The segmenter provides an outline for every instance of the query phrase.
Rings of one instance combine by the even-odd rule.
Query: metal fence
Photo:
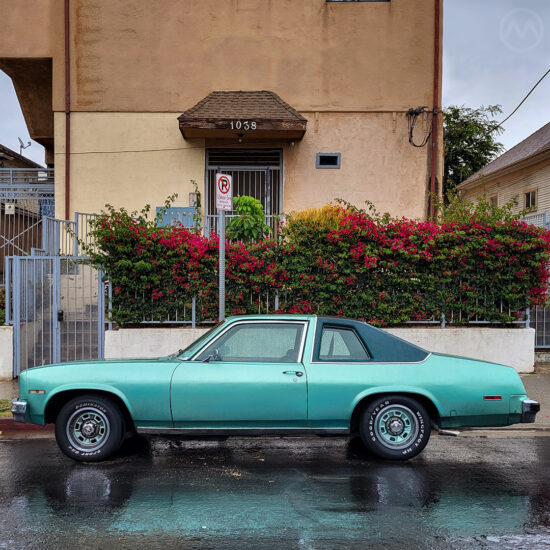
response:
[[[52,169],[41,168],[37,169],[19,168],[0,168],[0,186],[17,186],[23,184],[37,184],[41,185],[54,183],[54,170]]]
[[[0,168],[0,286],[4,285],[4,258],[13,255],[30,255],[33,249],[42,249],[44,243],[43,224],[44,218],[48,216],[54,216],[54,195],[53,170],[41,169],[28,169]]]
[[[79,257],[44,256],[6,257],[6,323],[14,326],[14,376],[18,376],[22,370],[51,363],[102,358],[104,353],[105,299],[104,285],[101,274],[86,261]]]
[[[546,307],[538,306],[533,309],[531,313],[529,326],[535,330],[535,348],[544,349],[550,349],[550,308]],[[550,219],[548,211],[525,215],[521,221],[549,230],[550,228]]]

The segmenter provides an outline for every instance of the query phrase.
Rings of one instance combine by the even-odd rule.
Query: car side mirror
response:
[[[222,360],[219,354],[219,350],[218,349],[214,349],[212,354],[208,355],[204,360],[201,361],[204,363],[209,363],[213,361],[220,361]]]

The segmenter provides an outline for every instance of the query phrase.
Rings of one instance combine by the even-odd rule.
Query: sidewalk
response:
[[[541,404],[541,410],[537,415],[535,424],[517,424],[497,429],[514,432],[515,431],[548,431],[550,434],[550,373],[546,374],[533,374],[521,375],[528,396]],[[44,427],[15,423],[9,418],[0,418],[0,431],[4,431],[22,430],[26,431],[35,429],[39,431],[51,431],[52,426]],[[18,381],[8,381],[6,382],[0,382],[0,400],[4,400],[11,399],[18,396]]]

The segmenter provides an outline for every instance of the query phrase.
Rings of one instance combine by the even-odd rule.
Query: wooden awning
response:
[[[211,93],[193,107],[183,113],[178,119],[181,132],[185,139],[195,138],[240,139],[244,141],[259,140],[299,140],[305,135],[307,120],[272,91],[217,91]]]

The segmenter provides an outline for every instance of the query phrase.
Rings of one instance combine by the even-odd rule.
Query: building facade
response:
[[[550,122],[484,167],[462,183],[457,188],[464,198],[474,201],[482,196],[495,205],[502,206],[514,200],[513,211],[531,210],[524,219],[537,225],[544,226],[549,224],[550,200]]]
[[[205,212],[213,215],[213,174],[220,169],[234,174],[234,194],[250,194],[261,200],[268,215],[322,205],[339,197],[360,206],[366,199],[394,215],[425,219],[429,212],[429,191],[440,193],[443,149],[439,109],[441,92],[441,0],[340,1],[336,0],[95,0],[0,0],[4,28],[0,36],[0,68],[12,78],[31,137],[46,147],[46,164],[55,169],[56,217],[69,218],[76,212],[97,212],[107,203],[132,209],[162,205],[167,196],[178,192],[177,206],[189,206],[195,187],[202,193]]]

